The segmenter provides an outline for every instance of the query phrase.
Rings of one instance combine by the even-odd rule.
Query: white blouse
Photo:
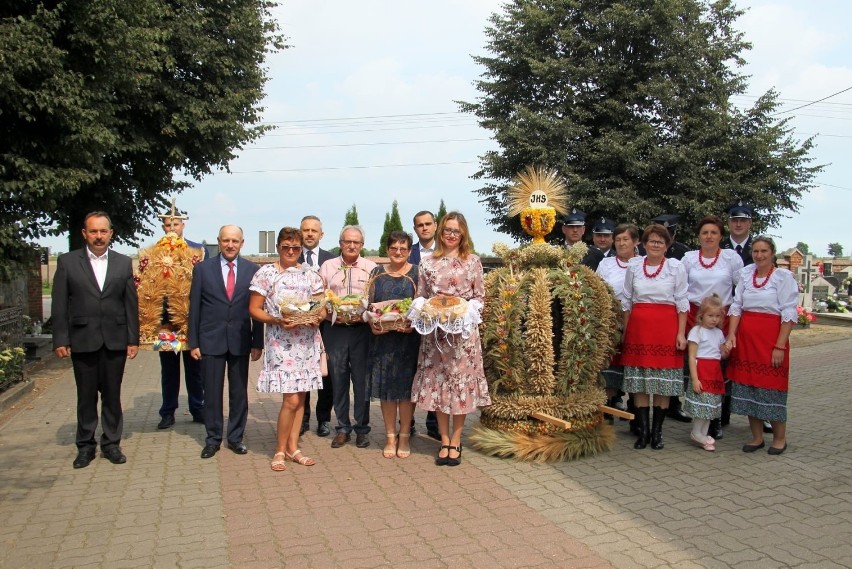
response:
[[[796,322],[798,317],[796,309],[798,302],[799,286],[792,273],[788,269],[777,268],[773,271],[766,285],[759,288],[754,287],[753,278],[757,265],[748,265],[739,272],[734,299],[728,312],[729,316],[741,316],[743,311],[752,311],[780,315],[782,322]],[[758,278],[758,282],[762,283],[764,279]]]
[[[721,249],[717,262],[710,269],[702,266],[699,257],[701,250],[687,252],[682,260],[688,279],[688,299],[691,304],[699,305],[704,298],[714,293],[718,294],[721,298],[724,306],[730,305],[733,298],[733,291],[739,271],[744,267],[741,256],[731,249]],[[712,263],[713,259],[703,257],[704,264]]]
[[[654,278],[650,278],[645,275],[643,268],[644,256],[636,256],[629,261],[623,286],[622,310],[631,311],[633,304],[640,303],[674,304],[678,312],[689,312],[689,302],[687,298],[687,279],[686,272],[681,261],[672,258],[664,260],[664,264],[660,274]],[[657,270],[658,266],[648,267],[648,272],[652,274]]]
[[[623,286],[627,269],[627,262],[623,262],[615,256],[603,258],[598,266],[596,273],[612,287],[616,300],[622,302],[624,298]]]
[[[724,333],[718,328],[706,328],[697,324],[690,331],[686,341],[697,344],[696,358],[721,360],[721,347],[725,340]]]

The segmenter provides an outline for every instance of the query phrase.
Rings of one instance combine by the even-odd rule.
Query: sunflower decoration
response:
[[[509,212],[510,216],[520,215],[521,225],[524,231],[533,237],[533,243],[545,243],[544,238],[554,227],[557,213],[563,214],[567,212],[566,206],[568,195],[567,187],[564,181],[555,170],[532,166],[528,166],[525,170],[517,175],[509,192],[510,207]]]
[[[138,271],[134,276],[138,295],[140,326],[140,347],[157,351],[171,351],[178,352],[189,349],[187,340],[188,328],[189,297],[193,267],[204,258],[203,249],[189,247],[186,241],[175,233],[169,232],[153,245],[139,251]],[[173,202],[171,213],[159,217],[187,218],[175,210]]]
[[[486,297],[482,333],[484,366],[493,404],[482,409],[480,424],[475,427],[471,439],[475,447],[488,454],[536,462],[550,462],[592,455],[611,449],[614,442],[614,431],[603,419],[602,404],[607,400],[599,371],[608,366],[617,342],[620,312],[606,283],[580,262],[585,248],[566,248],[547,244],[542,239],[554,226],[549,221],[557,211],[563,214],[568,197],[565,185],[551,169],[527,168],[517,179],[511,198],[511,213],[522,216],[522,224],[535,239],[532,243],[513,250],[500,243],[493,250],[503,261],[503,266],[488,272],[485,281]]]

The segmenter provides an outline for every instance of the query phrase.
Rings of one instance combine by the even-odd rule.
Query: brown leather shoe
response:
[[[341,431],[336,434],[331,443],[331,448],[339,448],[348,442],[349,442],[351,438],[350,434]]]

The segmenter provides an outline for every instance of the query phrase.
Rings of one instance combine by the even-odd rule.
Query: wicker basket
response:
[[[375,310],[380,310],[385,307],[400,301],[398,299],[370,304],[363,317],[369,324],[380,331],[404,331],[410,329],[411,325],[405,313],[388,313],[377,315]]]
[[[393,299],[391,300],[370,303],[367,310],[364,314],[364,319],[374,327],[382,331],[404,331],[411,329],[411,324],[404,313],[388,314],[383,314],[378,316],[372,311],[381,309],[405,299]],[[381,272],[372,276],[365,286],[368,298],[374,298],[375,294],[375,284],[378,279],[388,277],[393,279],[393,276],[386,272]],[[407,275],[401,275],[411,284],[412,290],[412,296],[408,300],[416,296],[417,284]]]
[[[304,310],[288,307],[290,303],[285,301],[278,307],[282,318],[286,319],[290,324],[305,325],[315,325],[319,319],[318,316],[324,308],[324,302],[316,302],[314,306],[308,310]]]

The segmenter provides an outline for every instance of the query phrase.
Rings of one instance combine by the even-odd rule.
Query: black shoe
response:
[[[202,415],[198,414],[193,414],[192,417],[192,422],[195,423],[199,423],[203,424],[204,423],[204,419]]]
[[[724,438],[722,427],[720,419],[712,419],[709,425],[708,435],[716,440],[720,440]]]
[[[302,423],[300,429],[299,436],[302,436],[308,429],[309,431],[309,424],[307,423]]]
[[[246,446],[243,442],[234,443],[228,442],[226,447],[234,452],[234,453],[242,455],[247,454],[248,450]]]
[[[201,453],[201,459],[207,459],[212,457],[219,451],[219,446],[217,445],[207,444],[203,449]]]
[[[772,433],[773,431],[771,423],[767,421],[763,421],[763,433]]]
[[[747,453],[752,453],[760,449],[764,448],[766,442],[762,442],[756,445],[752,444],[745,444],[742,448],[742,452]]]
[[[787,445],[785,442],[785,445],[781,448],[770,446],[767,451],[769,455],[781,455],[787,449]]]
[[[688,423],[692,423],[692,418],[682,412],[681,407],[679,401],[675,406],[669,407],[666,413],[668,417],[680,422]],[[671,398],[673,402],[676,398]]]
[[[116,464],[122,464],[126,463],[126,456],[123,454],[118,446],[114,446],[102,450],[104,458],[107,458],[111,463]]]
[[[370,445],[370,441],[366,433],[357,433],[356,436],[356,448],[365,448]]]
[[[175,420],[174,415],[167,415],[163,416],[157,426],[158,429],[166,429],[171,427],[175,424]]]
[[[327,421],[320,421],[318,425],[316,433],[320,437],[325,437],[329,436],[331,431],[330,428],[330,423]]]
[[[90,450],[79,450],[77,456],[72,464],[74,469],[78,469],[87,467],[95,457],[96,454],[94,450]]]
[[[439,454],[436,458],[434,463],[438,466],[444,466],[448,464],[449,456],[449,450],[455,448],[448,445],[442,445],[439,450]],[[448,455],[444,457],[439,456],[442,449],[448,449]]]
[[[439,432],[435,430],[429,429],[427,429],[427,436],[434,439],[439,441],[441,440],[441,436]]]
[[[461,459],[462,445],[455,447],[452,446],[448,447],[448,453],[446,465],[449,466],[457,466],[461,464]],[[456,458],[452,458],[448,455],[450,451],[455,451],[459,453],[459,456]]]
[[[651,434],[651,439],[650,443],[653,450],[660,450],[664,448],[662,433],[662,427],[667,415],[666,411],[656,405],[653,409],[652,427]]]
[[[635,408],[635,429],[638,433],[636,442],[634,444],[634,449],[642,449],[646,448],[651,439],[649,422],[650,418],[650,409],[647,407],[641,407],[639,408]]]

